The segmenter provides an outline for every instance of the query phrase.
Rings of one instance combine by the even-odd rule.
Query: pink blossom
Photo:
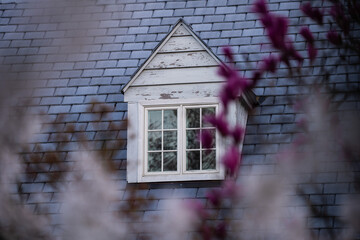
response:
[[[249,88],[250,84],[249,80],[243,77],[239,76],[237,71],[231,67],[223,64],[221,64],[218,70],[218,74],[226,79],[226,82],[220,93],[220,98],[226,110],[228,102],[237,98],[244,91],[248,88]]]
[[[288,22],[286,18],[273,15],[271,19],[272,19],[272,23],[270,27],[267,28],[268,35],[271,41],[273,46],[278,49],[282,49],[285,48],[285,36],[287,32],[288,26]]]
[[[334,30],[330,30],[327,34],[327,39],[333,44],[338,46],[342,44],[342,39],[340,34],[339,34]]]
[[[229,134],[229,129],[227,121],[224,113],[221,113],[216,116],[206,116],[204,120],[210,123],[217,128],[221,135],[225,136]]]
[[[212,147],[213,143],[213,137],[209,130],[205,129],[201,131],[200,137],[203,148],[207,149]]]
[[[329,12],[331,16],[335,19],[341,29],[344,31],[345,35],[348,35],[350,30],[350,23],[348,18],[345,14],[343,10],[343,6],[338,3],[331,7],[331,8]]]
[[[238,190],[239,188],[234,180],[226,180],[223,184],[222,188],[223,196],[226,197],[232,198],[238,195]]]
[[[227,234],[226,228],[226,224],[225,222],[221,222],[216,226],[215,231],[215,235],[220,239],[225,239],[226,237],[226,232]]]
[[[232,135],[233,138],[235,143],[237,144],[241,142],[243,138],[244,134],[244,128],[240,127],[242,126],[236,125],[232,131],[231,135]]]
[[[208,214],[205,209],[203,204],[200,201],[196,200],[189,200],[185,202],[186,207],[193,211],[199,216],[204,219],[206,219],[208,216]]]
[[[308,126],[308,122],[305,118],[301,118],[297,123],[297,126],[304,130],[306,130]]]
[[[301,10],[309,17],[313,20],[317,22],[320,25],[324,24],[323,23],[323,12],[321,11],[317,8],[313,8],[311,5],[311,3],[307,2],[309,3],[306,3],[301,6]]]
[[[302,27],[300,31],[300,33],[308,43],[313,44],[314,40],[314,38],[311,32],[308,27]]]
[[[266,14],[268,11],[267,7],[266,2],[265,0],[258,0],[254,3],[253,10],[256,13],[262,14]]]
[[[219,206],[221,202],[221,200],[223,196],[222,197],[222,192],[218,189],[212,189],[212,190],[207,192],[206,196],[210,202],[213,206]]]
[[[234,61],[233,53],[230,47],[228,46],[224,47],[223,46],[222,50],[226,57],[232,62],[234,62]]]
[[[251,80],[252,78],[252,80],[249,86],[249,88],[253,88],[261,77],[262,77],[263,71],[260,71],[256,70],[258,71],[253,71],[252,74]]]
[[[303,58],[294,48],[292,43],[288,43],[286,48],[283,52],[282,50],[282,54],[280,58],[284,63],[290,67],[290,61],[289,63],[290,58],[294,59],[298,61],[299,65],[303,62]]]
[[[263,71],[272,72],[270,73],[275,73],[277,68],[276,69],[278,62],[278,58],[273,56],[273,55],[270,56],[264,59],[263,60],[261,68]]]
[[[335,5],[331,7],[329,12],[331,16],[335,19],[341,18],[344,17],[344,13],[343,8],[340,4],[335,4]]]
[[[312,63],[315,59],[317,55],[317,49],[311,44],[309,44],[308,51],[309,58]]]
[[[240,162],[240,158],[241,156],[239,151],[237,147],[236,146],[232,146],[223,157],[223,163],[228,171],[230,175],[230,176],[234,176],[237,172]]]
[[[200,230],[201,231],[202,239],[205,240],[211,240],[212,236],[211,238],[212,235],[211,230],[209,226],[203,224]]]

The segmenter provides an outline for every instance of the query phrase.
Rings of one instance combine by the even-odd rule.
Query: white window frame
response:
[[[216,170],[183,171],[186,167],[186,161],[184,159],[186,148],[180,145],[185,144],[185,129],[182,127],[185,126],[185,112],[181,108],[183,107],[192,108],[211,106],[215,106],[217,111],[221,111],[218,97],[217,98],[208,97],[210,98],[194,99],[175,99],[143,101],[131,103],[128,106],[129,119],[135,119],[129,123],[130,125],[128,132],[128,161],[130,161],[128,165],[128,174],[127,178],[128,182],[163,182],[186,181],[215,180],[220,180],[224,179],[225,173],[224,169],[220,161],[220,156],[222,156],[223,144],[218,133],[216,133]],[[147,129],[145,124],[147,124],[147,111],[150,109],[174,109],[178,107],[178,163],[177,161],[178,167],[176,172],[155,172],[147,173],[147,160],[145,155],[147,155]]]
[[[186,117],[186,109],[197,108],[215,107],[215,113],[218,113],[219,109],[219,104],[215,104],[195,105],[186,105],[182,104],[182,117],[181,115],[182,123],[182,136],[183,142],[181,143],[185,145],[183,147],[181,150],[183,158],[182,160],[182,164],[183,174],[189,174],[202,173],[207,174],[216,173],[220,172],[220,167],[221,163],[219,161],[220,157],[219,152],[220,144],[219,137],[220,139],[220,135],[217,130],[216,132],[216,138],[215,136],[216,141],[215,145],[216,153],[216,169],[212,170],[186,170]],[[200,121],[202,121],[202,116],[200,110]],[[200,149],[200,155],[202,155],[202,149]],[[202,165],[201,160],[202,160],[200,157],[200,166]],[[205,128],[201,128],[199,129],[203,129]]]
[[[165,175],[170,174],[180,174],[180,168],[181,170],[180,163],[181,155],[179,150],[178,148],[177,151],[177,171],[161,172],[149,172],[147,171],[148,167],[148,141],[147,143],[149,129],[146,127],[148,122],[148,111],[151,110],[162,110],[173,109],[177,109],[177,149],[181,144],[181,134],[180,125],[181,121],[178,115],[181,110],[180,111],[180,106],[172,106],[162,107],[156,106],[154,107],[148,107],[144,108],[145,114],[144,113],[145,118],[144,119],[144,130],[145,128],[144,137],[144,155],[143,159],[144,159],[142,164],[144,165],[143,171],[143,175],[157,175],[161,174]],[[163,135],[164,130],[162,126],[161,130],[162,134],[162,147],[163,145],[163,140],[164,142]],[[161,153],[165,152],[162,148]]]

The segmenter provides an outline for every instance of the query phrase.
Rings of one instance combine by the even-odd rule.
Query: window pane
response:
[[[200,126],[200,109],[198,108],[194,109],[187,109],[186,112],[186,127],[189,128],[199,128]]]
[[[160,110],[150,110],[152,111],[148,111],[148,129],[152,130],[153,129],[161,129],[161,120],[162,116],[161,115],[162,111]]]
[[[200,148],[200,144],[198,134],[199,130],[187,130],[186,133],[186,148],[189,149],[198,149]]]
[[[177,148],[177,131],[164,131],[164,150],[176,150]]]
[[[175,152],[164,152],[164,161],[163,170],[166,171],[177,171],[177,153]]]
[[[215,107],[210,107],[206,108],[202,108],[202,126],[205,127],[211,127],[213,126],[209,123],[205,121],[204,122],[204,117],[208,116],[212,116],[215,115]]]
[[[148,153],[148,172],[160,172],[161,170],[161,152],[158,152],[154,153]]]
[[[175,109],[171,109],[173,110],[164,110],[164,129],[176,129],[177,127],[177,110]]]
[[[160,131],[157,131],[153,132],[148,132],[148,150],[161,150],[161,133]]]
[[[200,170],[200,151],[187,151],[186,155],[187,161],[187,165],[186,169],[189,170]]]
[[[216,142],[216,130],[214,129],[206,129],[201,131],[207,131],[209,134],[210,132],[210,134],[212,141],[210,145],[211,146],[206,146],[209,148],[215,148]],[[204,148],[204,145],[201,146]]]
[[[210,150],[212,151],[204,150],[206,151],[202,151],[202,168],[203,170],[216,169],[216,151],[214,150]]]

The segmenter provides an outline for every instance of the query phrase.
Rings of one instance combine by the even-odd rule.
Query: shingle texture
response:
[[[174,1],[140,0],[125,1],[121,0],[106,1],[88,0],[86,1],[74,1],[75,7],[65,6],[56,1],[41,8],[36,4],[5,1],[0,6],[0,61],[5,69],[15,69],[20,66],[25,66],[31,79],[38,81],[39,87],[30,93],[40,104],[33,106],[35,110],[39,108],[58,124],[59,129],[47,129],[45,124],[33,143],[37,151],[56,150],[63,152],[71,152],[77,150],[75,143],[77,136],[69,135],[70,144],[63,146],[57,142],[55,134],[70,123],[76,124],[77,131],[84,131],[88,139],[92,140],[95,148],[100,149],[105,144],[111,144],[112,140],[121,139],[126,140],[126,129],[115,128],[127,118],[127,107],[120,90],[130,79],[131,75],[141,65],[178,19],[183,18],[212,50],[216,54],[222,59],[221,46],[230,45],[235,52],[236,65],[241,69],[249,70],[255,68],[260,60],[272,51],[258,18],[251,11],[251,1],[243,0]],[[243,174],[272,174],[275,170],[272,159],[276,153],[292,140],[298,129],[294,122],[300,115],[289,104],[289,99],[308,92],[300,83],[287,78],[284,65],[276,75],[269,75],[258,84],[254,91],[259,96],[266,96],[266,100],[251,113],[248,120],[244,145]],[[56,198],[57,189],[51,187],[41,176],[48,173],[46,167],[43,172],[39,172],[33,181],[23,183],[21,188],[28,197],[28,204],[34,206],[39,212],[49,214],[56,229],[58,225],[56,216],[60,211],[60,204]],[[182,188],[177,185],[163,186],[163,189],[149,188],[141,190],[144,197],[152,197],[156,203],[141,211],[143,221],[149,221],[164,210],[166,193],[181,198],[192,198],[205,199],[205,187],[195,185],[188,188]],[[328,200],[328,205],[334,205],[338,198],[351,191],[350,180],[332,175],[330,171],[318,180],[323,194]],[[302,1],[290,0],[269,0],[272,11],[290,18],[290,24],[295,25],[305,21],[315,33],[323,31],[316,24],[303,18],[299,11],[299,6]],[[125,199],[127,194],[126,181],[126,147],[114,148],[112,156],[118,167],[117,180]],[[290,38],[295,40],[296,47],[305,54],[306,46],[303,39],[290,27]],[[111,112],[92,115],[94,102],[105,103]],[[316,233],[320,235],[327,225],[315,218],[309,220],[309,224],[316,229]],[[317,192],[307,192],[308,198],[316,200],[320,198]],[[337,79],[336,74],[332,77],[339,88],[343,87],[341,77]],[[359,108],[359,104],[355,101],[343,108]],[[348,74],[349,78],[357,81],[359,75],[355,72]],[[339,65],[338,72],[339,76],[344,76],[346,70]],[[316,74],[316,67],[310,67],[305,59],[309,72]],[[47,193],[40,200],[36,200],[39,192]],[[334,228],[335,221],[330,222]]]

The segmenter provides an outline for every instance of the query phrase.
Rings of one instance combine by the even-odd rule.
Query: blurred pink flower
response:
[[[327,39],[333,44],[338,46],[342,44],[342,39],[340,34],[334,30],[330,30],[327,34]]]
[[[216,238],[217,237],[220,239],[225,239],[226,237],[226,232],[227,234],[226,228],[226,224],[225,222],[221,222],[216,226],[215,231]]]
[[[303,62],[303,58],[295,49],[292,43],[291,42],[287,43],[287,47],[283,52],[282,50],[282,54],[280,58],[286,65],[290,67],[290,58],[294,59],[299,62],[298,63],[299,65]]]
[[[241,142],[243,138],[244,134],[244,128],[238,125],[236,125],[233,129],[231,134],[233,138],[235,143],[237,144]]]
[[[275,48],[281,51],[281,57],[278,59],[282,61],[287,65],[290,66],[290,58],[297,60],[300,66],[303,60],[302,56],[295,50],[291,41],[287,38],[288,26],[288,19],[284,17],[269,13],[265,11],[266,7],[266,2],[259,0],[256,4],[254,9],[257,13],[261,15],[260,20],[264,26],[267,32],[267,34],[274,48]],[[276,64],[275,59],[268,59],[268,62],[265,62],[265,66],[267,66],[269,71],[274,72],[276,68]],[[257,81],[262,75],[258,72],[253,73],[253,81]],[[252,83],[251,86],[255,86]]]
[[[249,86],[249,88],[253,88],[261,77],[262,77],[263,71],[255,70],[257,71],[253,71],[252,74],[251,80],[252,80]]]
[[[214,140],[212,135],[209,130],[205,129],[201,131],[200,138],[203,148],[207,149],[211,148],[213,144],[213,140]]]
[[[221,113],[216,116],[208,116],[204,117],[204,120],[210,123],[215,127],[216,127],[218,131],[219,131],[221,135],[225,136],[229,134],[229,130],[228,123],[227,121],[224,113]]]
[[[313,44],[314,40],[314,39],[313,35],[308,27],[302,27],[299,33],[301,34],[308,43]]]
[[[311,62],[313,62],[315,59],[317,55],[317,49],[311,44],[310,43],[308,49],[308,53],[310,61]]]
[[[257,0],[254,4],[253,8],[253,12],[260,14],[266,14],[268,11],[266,4],[266,1],[264,0]]]
[[[202,240],[211,240],[212,238],[212,234],[211,230],[209,226],[203,224],[200,230],[202,236]]]
[[[202,219],[206,219],[208,216],[208,214],[205,209],[203,204],[198,200],[197,200],[191,199],[193,200],[188,200],[185,202],[185,206],[189,209],[195,212],[198,217],[199,215]]]
[[[268,35],[271,41],[273,46],[278,49],[282,49],[286,48],[285,41],[285,36],[287,32],[288,26],[288,21],[286,18],[278,16],[272,15],[271,16],[273,17],[269,18],[272,22],[270,27],[267,28]]]
[[[213,189],[209,191],[206,194],[206,196],[210,202],[213,206],[219,206],[223,197],[222,195],[222,191],[219,189]]]
[[[261,67],[261,70],[273,73],[277,72],[276,71],[278,62],[278,58],[273,56],[274,55],[270,55],[270,56],[264,59],[263,60]]]
[[[237,172],[240,162],[241,155],[237,147],[238,146],[232,146],[223,157],[223,163],[228,171],[230,175],[230,176],[234,176]]]
[[[233,53],[230,47],[228,46],[224,47],[223,46],[222,50],[226,57],[232,62],[234,62],[234,61]]]
[[[350,22],[348,18],[345,14],[342,5],[338,3],[337,3],[333,6],[332,6],[329,12],[331,16],[332,16],[339,26],[344,32],[345,35],[348,35],[350,30]]]
[[[227,180],[223,183],[222,188],[224,198],[225,197],[233,198],[237,196],[239,192],[239,187],[234,180]]]
[[[318,9],[319,8],[314,8],[312,7],[310,2],[306,3],[301,6],[301,9],[304,13],[305,14],[313,20],[317,22],[319,25],[323,25],[323,12]]]
[[[221,64],[218,69],[218,74],[226,79],[226,82],[223,88],[221,89],[220,96],[221,101],[226,111],[229,101],[236,99],[244,91],[250,86],[250,81],[247,79],[238,75],[238,73],[233,67],[223,64]]]

